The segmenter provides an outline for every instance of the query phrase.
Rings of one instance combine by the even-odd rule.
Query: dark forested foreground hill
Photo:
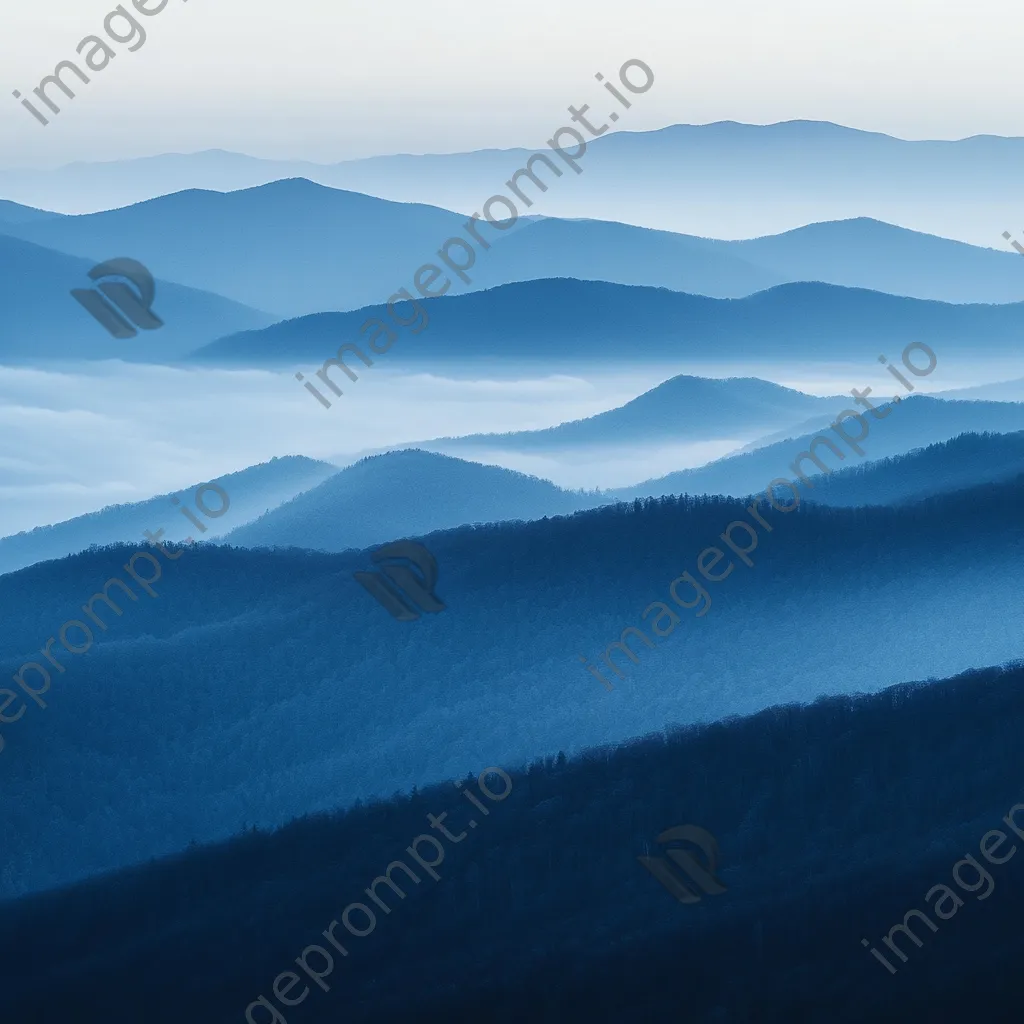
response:
[[[0,906],[0,969],[7,1020],[45,1024],[101,1020],[110,1024],[243,1022],[246,1008],[262,994],[280,1015],[256,1007],[250,1020],[310,1024],[333,1022],[634,1022],[862,1024],[866,1022],[1013,1020],[1019,1012],[1019,964],[1024,951],[1024,860],[1012,852],[1021,841],[1001,819],[1024,798],[1019,722],[1024,714],[1024,668],[980,670],[952,680],[894,687],[872,696],[829,698],[808,707],[780,707],[712,726],[652,735],[628,746],[504,767],[512,774],[512,792],[483,819],[449,783],[349,810],[300,820],[272,834],[250,834],[76,887]],[[402,899],[382,882],[374,932],[361,939],[334,925],[348,956],[335,952],[330,971],[314,951],[306,959],[329,992],[305,976],[286,992],[303,1003],[287,1009],[272,995],[274,981],[313,943],[331,947],[322,935],[392,862],[441,813],[452,836],[433,879],[394,871]],[[721,848],[718,877],[727,890],[690,905],[679,904],[635,860],[656,850],[655,837],[668,826],[687,823],[712,831]],[[919,946],[898,931],[891,934],[906,957],[893,976],[860,943],[878,946],[912,907],[927,912],[936,930],[910,917]],[[942,921],[924,895],[936,884],[947,884],[962,902]],[[978,852],[983,836],[993,828],[1007,835],[995,867]],[[969,853],[989,872],[992,888],[967,864],[953,866]]]
[[[113,590],[123,615],[97,607],[107,626],[84,655],[56,651],[65,672],[54,670],[45,710],[32,702],[18,721],[3,725],[2,891],[10,894],[59,884],[234,834],[244,820],[262,826],[498,764],[629,739],[669,725],[716,720],[826,693],[872,691],[897,682],[946,675],[1020,656],[1024,590],[1020,585],[1022,479],[902,508],[836,509],[807,504],[789,515],[761,506],[771,530],[732,528],[733,541],[749,551],[749,567],[719,539],[730,522],[748,518],[742,503],[716,498],[654,500],[528,523],[464,527],[424,538],[440,567],[437,592],[446,609],[411,623],[393,620],[351,576],[372,567],[368,553],[273,552],[202,546],[164,564],[152,599],[136,584],[134,603]],[[110,577],[122,577],[132,548],[93,551],[0,577],[0,612],[5,628],[0,674],[8,679],[26,661],[44,661],[39,651]],[[712,584],[695,575],[697,555],[710,544],[727,551]],[[601,665],[615,688],[609,691],[579,663],[580,654]],[[644,631],[625,635],[636,663],[616,646],[627,627]]]

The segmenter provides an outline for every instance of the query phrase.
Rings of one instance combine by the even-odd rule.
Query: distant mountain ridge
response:
[[[807,452],[815,438],[824,434],[835,446],[840,455],[823,445],[817,445],[816,454],[833,472],[863,461],[884,459],[949,440],[965,433],[1011,434],[1024,430],[1024,404],[975,401],[953,401],[913,394],[898,404],[878,404],[879,411],[891,410],[882,420],[875,420],[864,413],[870,428],[867,438],[859,443],[866,455],[860,459],[824,422],[820,428],[716,460],[699,468],[679,471],[627,487],[602,492],[608,497],[626,501],[652,494],[712,493],[739,496],[761,492],[773,478],[795,479],[792,465],[800,453]],[[815,470],[812,462],[806,461],[801,464],[804,472],[813,478]],[[813,500],[816,494],[801,484],[806,498]],[[857,493],[852,484],[850,493]]]
[[[871,218],[859,218],[811,224],[780,234],[733,241],[672,233],[595,220],[541,219],[503,240],[474,271],[475,287],[495,287],[509,282],[561,277],[660,287],[717,298],[742,298],[781,284],[809,281],[953,303],[1010,303],[1024,300],[1024,266],[1015,252],[985,248],[909,230]]]
[[[1024,139],[981,135],[955,141],[909,141],[826,122],[799,120],[760,125],[724,121],[701,125],[677,124],[646,132],[614,131],[589,142],[583,161],[588,171],[568,189],[552,189],[529,211],[547,216],[596,218],[713,238],[748,238],[790,230],[798,225],[865,217],[983,246],[999,246],[1003,223],[1010,228],[1019,193],[1019,167],[1024,157]],[[521,148],[464,153],[380,156],[327,165],[301,161],[268,161],[224,151],[165,155],[101,164],[75,164],[53,170],[12,170],[0,172],[0,194],[18,202],[70,212],[103,210],[190,188],[245,189],[288,177],[305,177],[327,186],[375,195],[394,201],[414,202],[471,212],[535,152]]]
[[[548,481],[512,471],[413,449],[365,458],[325,480],[321,484],[225,535],[224,543],[246,547],[289,546],[339,552],[474,523],[540,519],[546,516],[562,515],[603,503],[599,496],[566,491]]]
[[[109,252],[128,253],[148,266],[152,273],[191,287],[203,288],[256,308],[269,310],[279,318],[315,311],[349,309],[389,299],[420,264],[431,258],[446,238],[458,232],[466,218],[450,211],[422,205],[393,203],[365,195],[327,188],[305,180],[286,180],[228,194],[192,190],[159,197],[138,205],[93,214],[32,222],[17,227],[18,237],[75,255],[102,258]]]
[[[82,552],[93,546],[144,541],[144,532],[164,528],[164,543],[181,542],[191,535],[196,541],[213,539],[304,491],[314,487],[339,470],[336,466],[298,456],[287,456],[212,480],[229,494],[229,512],[222,518],[208,519],[200,518],[207,530],[205,535],[186,520],[171,503],[171,498],[177,498],[185,508],[192,508],[197,485],[135,503],[116,505],[54,525],[40,527],[0,539],[0,574],[9,573],[33,564]]]
[[[584,446],[610,446],[673,440],[694,440],[732,438],[797,424],[816,413],[825,417],[843,398],[819,398],[754,377],[708,378],[680,374],[615,409],[548,428],[499,434],[479,434],[439,438],[423,443],[456,450],[476,446],[522,450],[564,450]]]
[[[248,547],[293,547],[339,552],[474,523],[530,521],[632,500],[671,494],[744,494],[760,491],[774,476],[792,477],[791,463],[822,432],[836,442],[844,461],[819,446],[818,453],[835,472],[831,477],[815,476],[813,463],[803,463],[815,486],[805,491],[807,499],[831,505],[892,504],[1004,480],[1024,471],[1024,406],[1009,403],[959,402],[921,396],[902,402],[884,422],[874,422],[865,447],[870,461],[859,461],[830,431],[817,431],[625,487],[591,491],[570,491],[538,477],[410,446],[360,460],[346,469],[298,456],[279,458],[215,480],[232,496],[231,515],[207,522],[208,533],[200,539]],[[727,429],[737,408],[798,412],[818,403],[833,405],[841,399],[819,399],[757,379],[720,381],[678,376],[617,410],[567,424],[569,445],[608,445],[617,439],[652,444],[659,426],[656,414],[673,415],[682,397],[702,393],[708,402],[719,401],[720,424]],[[172,514],[171,496],[189,503],[193,487],[136,503],[111,506],[94,513],[0,539],[0,574],[40,562],[65,557],[98,545],[141,541],[144,530],[165,527],[167,543],[196,533],[185,519]],[[538,432],[542,448],[566,443],[558,427]],[[635,417],[632,423],[615,419],[622,410]],[[510,444],[523,446],[520,435],[512,434]],[[453,438],[444,447],[456,447],[463,438]],[[836,406],[825,410],[827,420],[834,416]],[[669,433],[677,428],[672,422],[662,425]]]
[[[35,223],[64,216],[53,212],[0,199],[0,225],[18,225]]]
[[[711,251],[721,248],[759,266],[765,266],[786,282],[816,281],[910,297],[954,303],[1009,303],[1023,300],[1024,262],[1013,250],[1001,251],[995,248],[1001,239],[990,239],[991,247],[982,247],[903,228],[870,217],[859,217],[840,221],[812,223],[784,233],[731,242],[710,242]]]
[[[186,190],[106,212],[70,217],[20,208],[19,222],[5,225],[9,233],[49,248],[85,257],[111,252],[130,252],[159,276],[286,317],[352,309],[387,301],[401,286],[413,289],[415,269],[428,263],[443,264],[436,253],[449,237],[466,237],[464,215],[434,206],[397,202],[324,186],[303,178],[281,180],[232,193]],[[600,220],[526,217],[509,233],[482,226],[489,249],[480,252],[466,282],[448,270],[448,294],[455,295],[523,281],[565,278],[654,287],[719,298],[741,298],[783,284],[807,280],[953,303],[1004,303],[1024,300],[1024,276],[1016,253],[972,246],[864,218],[813,224],[773,236],[729,242]]]
[[[988,384],[959,388],[937,393],[936,397],[946,398],[956,400],[973,400],[1019,402],[1024,401],[1024,377],[1012,380],[1000,381]]]
[[[744,456],[734,456],[695,470],[682,471],[630,487],[584,492],[564,490],[546,480],[413,448],[366,458],[222,537],[223,543],[245,547],[287,547],[340,552],[472,523],[535,520],[618,503],[681,494],[688,495],[755,492],[756,487],[715,490],[712,485],[742,467],[749,481]],[[803,488],[807,500],[838,507],[902,504],[1012,479],[1024,473],[1024,430],[1012,434],[968,433],[898,455],[845,466],[826,450],[817,449],[836,470],[830,475],[816,474],[812,462],[803,466],[814,488]],[[798,441],[789,443],[790,464],[807,447]],[[771,476],[759,482],[761,492]],[[788,467],[783,477],[794,477]]]
[[[164,322],[163,328],[147,332],[143,345],[136,339],[115,339],[70,296],[71,289],[94,286],[87,274],[98,261],[79,258],[1,233],[6,225],[0,224],[0,264],[5,268],[0,278],[0,363],[34,363],[40,360],[86,360],[121,359],[127,361],[172,362],[182,358],[204,338],[212,340],[227,331],[261,328],[272,323],[274,319],[262,311],[239,304],[215,294],[157,280],[153,310]]]
[[[420,300],[429,313],[429,326],[416,340],[403,339],[386,358],[413,365],[456,359],[512,362],[528,359],[571,365],[576,360],[701,361],[735,358],[786,359],[820,358],[825,343],[836,362],[851,358],[875,360],[880,351],[895,356],[910,342],[924,338],[947,355],[971,356],[1015,352],[1024,341],[1024,305],[951,305],[817,283],[786,284],[743,299],[715,299],[654,288],[562,279],[509,284],[480,293]],[[193,362],[229,366],[262,366],[304,362],[319,365],[335,355],[340,344],[360,342],[360,328],[369,318],[388,318],[383,305],[349,312],[317,314],[282,322],[265,329],[226,336],[193,352]]]

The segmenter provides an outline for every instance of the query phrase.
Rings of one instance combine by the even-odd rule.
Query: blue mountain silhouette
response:
[[[388,300],[402,285],[412,288],[413,272],[427,261],[439,262],[436,252],[448,237],[463,234],[464,216],[437,207],[395,202],[319,185],[304,179],[288,179],[232,193],[190,190],[99,213],[70,218],[24,208],[18,222],[6,225],[7,232],[56,250],[87,257],[106,252],[131,253],[159,276],[285,316],[351,309]],[[810,280],[953,302],[1007,302],[1024,300],[1024,273],[1015,252],[980,248],[863,218],[809,226],[777,236],[738,241],[723,241],[596,220],[548,219],[526,220],[508,234],[486,227],[492,249],[480,253],[469,284],[450,274],[452,295],[527,280],[562,277],[659,287],[722,298],[743,297],[782,283]]]
[[[497,245],[473,270],[476,287],[492,287],[516,281],[561,277],[663,287],[684,292],[722,298],[740,298],[785,282],[815,281],[953,303],[1006,303],[1024,300],[1024,264],[1015,252],[989,249],[902,228],[866,217],[809,225],[782,234],[738,241],[723,241],[594,220],[565,220],[550,218],[532,222]]]
[[[7,225],[20,225],[36,223],[57,218],[63,215],[32,207],[23,205],[6,200],[0,199],[0,224]]]
[[[884,505],[920,501],[929,497],[1011,479],[1024,474],[1024,430],[1014,433],[965,433],[948,440],[902,454],[843,469],[828,475],[820,474],[811,477],[814,487],[810,500],[838,506]]]
[[[450,211],[420,205],[392,203],[369,196],[327,188],[300,178],[229,193],[192,190],[164,196],[133,206],[81,216],[24,224],[14,233],[44,246],[81,256],[114,252],[130,254],[157,275],[191,287],[206,289],[281,317],[323,310],[344,310],[386,300],[406,283],[418,266],[432,258],[445,239],[457,233],[467,218]]]
[[[272,317],[217,295],[157,279],[154,310],[164,322],[164,328],[146,333],[144,339],[119,340],[111,337],[70,295],[71,289],[95,286],[87,275],[97,261],[71,256],[16,238],[0,234],[0,264],[5,269],[0,279],[0,360],[10,363],[32,363],[42,360],[73,359],[116,359],[157,362],[173,361],[189,352],[200,338],[217,338],[226,330],[250,329],[272,323]]]
[[[1024,305],[954,305],[816,283],[786,284],[743,299],[723,300],[660,289],[561,279],[509,284],[485,292],[425,300],[430,326],[417,337],[401,337],[386,357],[390,363],[418,364],[485,358],[491,361],[542,360],[635,361],[821,358],[824,350],[835,362],[851,358],[874,360],[880,352],[896,358],[907,344],[926,338],[935,351],[976,359],[988,353],[1014,353],[1024,341]],[[194,352],[195,361],[234,366],[325,362],[345,342],[359,343],[361,326],[370,318],[388,318],[385,307],[373,306],[351,312],[314,314],[220,339]]]
[[[796,425],[815,415],[826,416],[845,400],[841,397],[821,398],[754,377],[718,379],[680,375],[666,381],[620,407],[598,414],[544,429],[438,438],[424,444],[451,450],[483,446],[489,449],[507,449],[521,451],[573,449],[582,446],[609,446],[744,437]]]
[[[213,482],[223,487],[230,497],[229,514],[222,518],[202,520],[207,528],[205,536],[185,519],[169,501],[174,496],[187,508],[192,507],[196,485],[139,502],[115,505],[50,526],[43,526],[0,539],[0,573],[7,573],[38,562],[60,558],[97,546],[121,543],[146,544],[144,532],[165,528],[163,543],[183,541],[190,536],[197,540],[210,540],[311,488],[339,470],[336,466],[303,457],[288,456],[216,478]]]
[[[545,516],[562,515],[603,503],[592,494],[566,491],[545,480],[495,466],[487,466],[420,450],[408,450],[365,458],[334,475],[316,487],[271,510],[254,521],[229,532],[224,542],[245,547],[290,546],[336,552],[369,546],[470,523],[539,519]]]
[[[840,452],[839,456],[821,444],[815,450],[831,471],[842,469],[862,460],[831,431],[824,420],[818,428],[717,460],[699,468],[679,471],[629,487],[613,489],[604,493],[621,501],[652,494],[713,493],[739,496],[763,491],[771,480],[778,477],[792,479],[796,476],[791,467],[797,455],[807,451],[815,437],[826,435]],[[880,411],[891,410],[882,420],[874,420],[867,414],[871,432],[861,444],[866,460],[884,459],[949,440],[963,433],[1013,433],[1024,430],[1024,404],[977,401],[952,401],[917,395],[903,399],[899,404],[879,405]],[[811,461],[802,462],[803,472],[810,477],[817,472]],[[981,481],[989,479],[980,462],[975,468]],[[856,424],[851,422],[850,434],[856,436]],[[853,404],[835,408],[835,415]],[[806,497],[813,499],[817,494],[805,490]],[[959,448],[947,454],[954,459]]]
[[[1019,168],[1024,157],[1024,139],[980,135],[956,141],[910,141],[824,122],[803,120],[756,126],[727,121],[701,125],[674,125],[659,130],[616,132],[591,141],[582,163],[587,171],[570,183],[559,179],[529,212],[551,216],[599,218],[712,237],[747,238],[789,230],[796,225],[864,216],[986,246],[1000,246],[1001,211],[1014,209],[1019,195]],[[288,177],[306,177],[325,185],[404,202],[414,202],[473,212],[523,165],[533,151],[519,148],[448,154],[396,155],[321,165],[298,161],[263,161],[236,153],[210,151],[95,164],[80,163],[57,169],[0,172],[0,193],[21,202],[75,212],[108,209],[183,189],[240,189]]]
[[[223,542],[247,547],[294,547],[339,552],[471,523],[540,519],[618,502],[672,494],[727,493],[739,496],[765,487],[774,466],[789,458],[782,476],[793,478],[789,465],[805,449],[810,436],[747,455],[732,456],[696,470],[682,471],[625,488],[591,491],[567,491],[549,482],[501,468],[418,450],[396,451],[362,460],[225,536]],[[932,428],[920,421],[904,430],[888,444],[894,451],[909,446],[907,453],[847,465],[854,457],[840,445],[847,468],[826,449],[816,449],[828,466],[838,468],[829,476],[817,473],[811,461],[801,465],[815,487],[803,489],[808,500],[835,506],[885,505],[909,502],[1015,477],[1024,472],[1024,433],[962,433],[950,440],[918,447],[914,440],[957,427]],[[964,421],[977,424],[1001,422],[981,409]],[[1018,406],[1007,421],[1024,426],[1024,408]],[[964,410],[954,407],[949,414],[954,424],[961,421]],[[765,477],[750,485],[757,472]]]

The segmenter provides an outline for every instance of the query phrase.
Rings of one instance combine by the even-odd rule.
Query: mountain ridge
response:
[[[681,470],[628,487],[610,489],[604,494],[620,501],[631,500],[660,490],[664,493],[711,493],[738,496],[760,492],[774,478],[796,479],[792,465],[801,453],[807,453],[815,437],[824,435],[836,446],[836,452],[817,446],[817,455],[830,470],[845,468],[847,460],[861,458],[848,446],[844,447],[838,436],[823,423],[816,429],[759,446],[750,446],[742,452],[715,460],[699,468]],[[863,458],[872,461],[905,454],[913,450],[949,440],[965,433],[1011,434],[1024,430],[1024,404],[977,401],[953,401],[922,395],[910,395],[897,405],[891,402],[878,406],[879,412],[888,411],[880,423],[864,415],[871,432],[859,444],[865,453]],[[801,481],[806,497],[813,497]],[[801,465],[806,473],[808,464],[805,460]]]
[[[235,191],[188,188],[102,212],[72,216],[43,213],[5,227],[12,234],[45,247],[84,257],[112,251],[130,252],[161,277],[287,317],[354,308],[387,301],[403,283],[410,288],[415,269],[434,258],[446,238],[464,236],[465,216],[434,204],[393,201],[349,189],[330,187],[302,177],[281,179]],[[781,284],[810,280],[918,298],[963,303],[1024,301],[1024,278],[1011,252],[973,246],[864,217],[810,224],[777,234],[730,241],[591,218],[532,217],[523,211],[522,222],[506,233],[486,227],[489,249],[473,266],[469,281],[449,273],[449,295],[465,294],[516,282],[567,278],[656,287],[719,298],[742,298]]]
[[[545,428],[510,432],[448,436],[417,443],[456,448],[479,445],[520,450],[631,443],[673,439],[702,439],[739,436],[781,428],[780,422],[795,425],[815,411],[825,416],[843,397],[820,398],[755,377],[710,378],[681,374],[667,380],[622,405],[607,411]],[[666,415],[677,415],[685,420],[682,424],[664,421]]]
[[[876,359],[879,350],[897,351],[924,336],[947,355],[979,356],[978,338],[985,338],[987,353],[1006,353],[1024,341],[1024,306],[1019,303],[1004,305],[953,305],[819,283],[786,283],[742,299],[716,299],[655,288],[563,279],[506,284],[483,292],[418,300],[432,322],[423,332],[429,343],[402,345],[402,361],[414,365],[430,360],[485,358],[496,362],[540,357],[550,364],[584,357],[599,361],[612,358],[648,361],[685,358],[695,361],[733,358],[794,359],[820,356],[823,333],[827,332],[836,362],[852,357]],[[359,342],[359,329],[370,317],[389,322],[386,307],[377,305],[349,312],[313,314],[219,339],[192,352],[191,361],[225,365],[267,365],[314,359],[317,364],[334,356],[341,342]],[[643,338],[643,348],[627,339]]]
[[[87,288],[93,283],[87,275],[97,261],[66,254],[2,232],[11,225],[0,224],[0,262],[8,269],[0,280],[0,360],[9,364],[32,363],[38,360],[72,359],[171,362],[187,356],[201,338],[213,339],[228,330],[264,327],[273,323],[273,318],[261,310],[245,306],[210,291],[199,290],[157,279],[153,309],[165,322],[161,329],[146,333],[145,344],[113,338],[69,295],[72,288]]]
[[[440,568],[436,592],[446,609],[406,624],[392,619],[352,576],[373,567],[369,552],[268,551],[203,544],[162,565],[155,599],[141,593],[80,658],[63,654],[67,675],[54,676],[44,709],[34,706],[4,733],[5,807],[0,833],[11,860],[0,881],[10,893],[56,885],[232,834],[242,820],[272,828],[294,817],[537,756],[616,743],[663,728],[666,722],[707,723],[829,693],[875,692],[893,683],[954,673],[1019,657],[1019,642],[1004,623],[1024,611],[1018,568],[1024,553],[1019,510],[1024,480],[1017,479],[893,508],[833,508],[808,502],[789,514],[760,505],[772,528],[743,543],[753,557],[707,589],[709,614],[697,617],[690,589],[679,594],[677,619],[653,636],[640,614],[654,602],[673,601],[669,586],[735,519],[749,519],[745,501],[703,497],[650,499],[528,522],[463,526],[421,537]],[[132,547],[118,546],[40,564],[0,578],[0,609],[8,642],[0,671],[14,675],[94,590],[121,572]],[[618,668],[607,691],[579,663],[583,653],[605,665],[603,650]],[[638,622],[648,640],[628,660],[614,645]],[[53,800],[38,800],[39,765],[45,764]],[[55,852],[44,864],[28,855],[41,847]],[[858,627],[836,637],[836,621],[855,621]],[[915,629],[905,629],[905,608],[915,608]],[[786,673],[750,668],[781,664]]]
[[[198,483],[188,487],[140,501],[113,505],[67,520],[0,538],[0,574],[10,573],[30,565],[77,554],[92,546],[141,540],[145,531],[165,522],[165,543],[180,543],[195,531],[187,521],[171,515],[173,498],[190,506]],[[205,539],[209,540],[228,532],[241,516],[256,517],[264,501],[274,506],[310,487],[314,487],[326,477],[339,471],[336,466],[299,456],[285,456],[210,480],[225,490],[235,507],[228,521],[207,520]]]
[[[532,212],[559,217],[590,217],[719,238],[745,238],[787,230],[801,224],[866,215],[914,229],[982,245],[999,244],[988,226],[1012,207],[1019,189],[1016,170],[1024,154],[1024,141],[1016,137],[976,135],[956,140],[911,140],[831,123],[803,120],[757,125],[720,121],[702,125],[673,124],[649,131],[615,131],[588,141],[587,174],[567,190],[544,196]],[[310,176],[324,185],[470,212],[536,150],[514,148],[446,153],[373,156],[326,164],[303,161],[270,161],[219,151],[146,157],[137,161],[73,166],[50,171],[14,170],[0,172],[0,194],[19,202],[71,212],[94,211],[189,187],[245,188],[288,176]],[[679,196],[700,196],[700,202],[679,202]]]

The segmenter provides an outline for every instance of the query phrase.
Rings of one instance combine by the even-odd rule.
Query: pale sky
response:
[[[629,130],[725,120],[765,123],[798,118],[827,120],[906,138],[955,138],[984,133],[1024,136],[1024,75],[1019,48],[1024,9],[1009,0],[679,0],[519,0],[501,4],[488,0],[360,0],[169,0],[161,12],[147,19],[125,5],[145,27],[147,40],[135,53],[112,41],[116,57],[86,85],[75,80],[76,100],[59,99],[62,112],[43,128],[10,93],[17,88],[25,97],[63,59],[77,59],[76,46],[88,34],[103,34],[103,19],[117,6],[109,0],[8,0],[0,5],[0,167],[39,166],[221,148],[262,156],[328,161],[393,152],[444,152],[542,143],[565,118],[566,106],[592,97],[596,71],[613,78],[622,62],[636,56],[654,69],[657,84],[630,113]],[[130,34],[121,20],[113,31]],[[160,0],[138,0],[152,9]]]

